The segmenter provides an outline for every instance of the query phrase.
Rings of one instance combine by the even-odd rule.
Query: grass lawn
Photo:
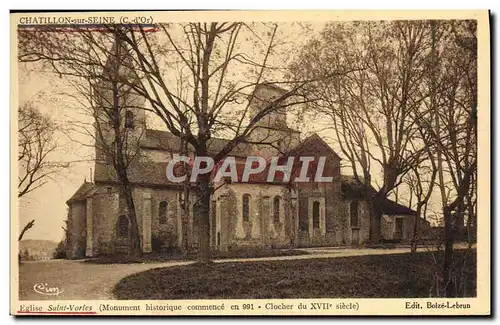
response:
[[[131,256],[124,254],[104,255],[85,260],[84,263],[99,264],[120,264],[143,263],[158,263],[176,260],[197,260],[197,252],[192,253],[185,254],[179,253],[154,253],[144,254],[140,256]],[[213,259],[251,258],[288,256],[307,255],[310,254],[306,251],[291,249],[286,250],[270,249],[238,249],[224,252],[213,252]]]
[[[327,259],[313,259],[278,261],[225,263],[213,263],[206,265],[194,264],[175,267],[154,269],[132,275],[121,280],[114,288],[114,294],[117,299],[215,299],[276,298],[289,298],[382,297],[387,298],[410,297],[429,297],[429,291],[433,283],[433,272],[437,270],[433,260],[433,254],[428,252],[420,252],[415,254],[399,254],[343,257]],[[476,295],[476,253],[474,249],[466,255],[464,251],[456,251],[456,257],[467,259],[467,266],[464,270],[467,287],[471,297]]]

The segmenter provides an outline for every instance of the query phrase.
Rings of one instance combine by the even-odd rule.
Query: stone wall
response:
[[[349,200],[340,200],[338,183],[302,183],[297,190],[274,184],[225,184],[215,190],[211,201],[210,222],[211,246],[217,250],[226,250],[237,247],[291,247],[352,245],[356,236],[356,245],[365,243],[369,237],[369,215],[366,201],[359,204],[359,223],[354,236],[349,217]],[[190,199],[190,209],[187,223],[187,230],[183,230],[183,212],[180,207],[178,190],[138,187],[133,189],[134,202],[143,251],[148,252],[152,250],[168,250],[182,248],[185,235],[189,249],[197,249],[197,229],[193,206],[197,200],[193,195]],[[87,252],[87,256],[126,251],[130,242],[117,236],[117,224],[119,215],[128,215],[125,199],[120,197],[118,187],[100,184],[89,201],[71,205],[70,226],[73,234],[80,233],[79,239],[73,235],[69,237],[70,255],[76,257],[78,251]],[[249,194],[249,221],[243,221],[243,194]],[[313,224],[312,209],[314,202],[320,202],[320,215],[319,222]],[[167,203],[166,221],[160,223],[160,204],[163,200]],[[87,226],[86,211],[92,214],[91,235],[85,230]],[[274,210],[275,197],[279,202],[279,217],[275,221]]]
[[[93,227],[94,231],[93,246],[94,246],[93,255],[113,253],[115,250],[116,240],[117,222],[118,216],[124,212],[119,210],[119,192],[117,187],[107,186],[99,186],[92,198],[93,200]]]
[[[357,200],[358,202],[358,226],[352,226],[351,224],[350,207],[352,200],[344,200],[343,202],[346,224],[345,222],[346,228],[343,229],[343,241],[345,244],[355,246],[364,244],[369,241],[370,227],[370,215],[369,206],[366,201]]]
[[[298,233],[298,245],[303,247],[314,246],[321,246],[340,245],[342,240],[340,233],[345,223],[345,219],[344,212],[340,204],[340,187],[339,183],[335,181],[331,183],[307,183],[299,184],[298,193],[299,214]],[[314,224],[313,215],[313,208],[314,202],[318,202],[320,206],[320,214],[319,223]]]
[[[215,192],[213,198],[217,203],[218,210],[217,215],[218,221],[215,226],[216,229],[216,236],[220,236],[219,242],[215,242],[214,248],[223,251],[230,249],[233,245],[236,229],[236,222],[235,217],[238,213],[237,196],[234,190],[228,186],[224,186]],[[212,223],[210,228],[215,227]]]
[[[180,246],[181,242],[179,236],[181,235],[180,228],[181,215],[179,212],[177,191],[165,189],[152,189],[141,187],[133,188],[133,196],[136,215],[143,251],[148,252],[152,250],[152,244],[160,245],[162,250]],[[86,233],[87,249],[87,256],[120,252],[130,249],[128,238],[118,238],[117,233],[118,228],[117,224],[119,216],[124,215],[128,217],[128,209],[124,198],[120,197],[119,188],[115,186],[100,184],[90,200],[91,204],[87,209],[92,215],[92,236]],[[166,223],[159,223],[159,205],[162,200],[167,202]],[[82,206],[73,204],[71,209],[75,209],[75,214],[81,215]]]
[[[381,222],[381,237],[386,240],[400,240],[404,242],[409,242],[412,240],[415,221],[417,219],[419,223],[417,229],[417,239],[422,238],[428,234],[430,230],[430,224],[421,218],[415,218],[415,216],[409,215],[383,215]],[[401,218],[402,222],[402,229],[401,238],[398,238],[396,231],[396,220]]]
[[[385,240],[390,240],[394,239],[395,229],[395,218],[394,216],[382,215],[380,226],[381,231],[380,232],[381,238]]]
[[[294,228],[295,219],[288,213],[285,213],[291,209],[286,205],[291,204],[286,189],[282,186],[269,184],[227,184],[218,189],[214,196],[216,201],[220,202],[221,237],[221,244],[229,248],[239,246],[281,247],[290,246],[294,234],[290,231]],[[243,220],[243,195],[249,195],[249,217],[248,221]],[[279,221],[274,219],[274,208],[273,208],[275,197],[279,202]],[[227,236],[222,236],[227,226]]]
[[[68,231],[67,246],[66,251],[68,258],[72,259],[85,257],[86,241],[86,234],[87,230],[86,225],[86,204],[85,200],[80,202],[72,202],[69,208],[68,223],[67,225]]]
[[[173,190],[161,189],[150,190],[146,189],[141,189],[142,195],[146,192],[151,194],[151,229],[153,241],[157,241],[162,246],[161,249],[171,249],[175,247],[179,247],[182,242],[182,232],[179,228],[178,222],[181,221],[182,213],[179,204],[178,192]],[[166,222],[160,223],[160,203],[163,201],[167,202]]]

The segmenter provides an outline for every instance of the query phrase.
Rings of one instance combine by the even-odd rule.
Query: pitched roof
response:
[[[67,200],[67,204],[68,204],[72,202],[80,201],[84,200],[95,191],[96,187],[93,183],[84,181],[84,182],[73,195],[70,199]]]
[[[129,167],[128,174],[130,182],[134,184],[155,185],[171,185],[179,186],[169,181],[166,176],[166,168],[169,162],[156,162],[138,158]],[[178,152],[180,148],[181,144],[180,138],[166,131],[147,129],[141,141],[141,147],[147,149]],[[95,182],[117,182],[118,180],[116,173],[112,165],[104,163],[97,162],[94,169],[94,178]],[[305,150],[310,150],[313,142],[318,142],[321,146],[326,147],[335,157],[339,157],[317,134],[314,134],[307,138],[294,148],[286,155],[282,157],[284,159],[295,154],[299,154]],[[239,143],[230,153],[231,156],[242,157],[254,156],[258,155],[258,147],[254,145],[246,143]],[[217,153],[224,148],[230,140],[219,138],[213,138],[208,141],[208,148],[211,153]],[[249,183],[267,183],[267,176],[270,161],[268,161],[266,168],[263,172],[250,175]],[[238,178],[241,179],[243,172],[244,163],[238,162],[237,167]],[[277,173],[273,183],[284,184],[282,173]],[[285,162],[280,161],[280,165]]]
[[[318,143],[323,147],[327,149],[336,159],[341,160],[340,156],[316,133],[313,133],[312,135],[308,137],[301,141],[298,145],[288,151],[287,156],[291,156],[294,155],[299,154],[304,150],[310,150],[311,146],[314,142]]]
[[[377,191],[372,187],[367,188],[363,183],[357,180],[354,176],[350,175],[341,175],[341,184],[342,194],[344,198],[356,198],[360,199],[365,197],[370,194],[373,194]]]
[[[417,212],[407,207],[388,199],[385,199],[382,204],[382,212],[387,215],[415,215],[418,213]]]
[[[181,143],[181,139],[169,132],[158,130],[150,129],[146,129],[144,136],[141,140],[140,144],[142,148],[158,149],[163,150],[171,150],[176,151],[180,149]]]
[[[144,136],[141,140],[140,146],[146,149],[174,151],[179,151],[181,147],[181,139],[170,132],[166,131],[147,129]],[[220,151],[231,140],[220,138],[210,138],[207,143],[209,152],[214,154]],[[248,156],[254,154],[254,149],[252,145],[245,143],[240,143],[235,147],[231,153],[232,155],[241,156]],[[190,145],[190,150],[193,150]]]
[[[134,184],[153,185],[175,185],[167,179],[166,172],[167,162],[156,162],[142,161],[140,162],[134,162],[130,164],[128,171],[128,178],[130,182]],[[118,183],[118,178],[116,172],[113,166],[109,164],[98,162],[96,162],[94,172],[94,181],[97,183]]]
[[[276,172],[272,181],[267,181],[268,176],[271,164],[271,162],[267,160],[264,170],[258,173],[252,174],[249,175],[248,183],[253,184],[263,183],[270,184],[274,184],[285,185],[290,184],[290,181],[285,181],[285,174],[282,172]],[[243,177],[246,161],[236,160],[236,168],[235,168],[238,181],[241,181]],[[212,175],[214,177],[222,164],[218,164],[220,165],[215,166]],[[252,164],[252,168],[256,168],[258,165],[257,161]],[[296,177],[293,172],[290,176],[290,180]],[[225,178],[226,182],[230,180],[230,178]]]
[[[350,175],[341,175],[342,182],[341,186],[342,190],[342,196],[345,198],[359,199],[363,199],[367,195],[374,195],[377,191],[371,186],[367,188],[363,183],[357,180],[354,176]],[[417,212],[403,205],[397,203],[387,198],[382,201],[382,213],[388,215],[415,215]]]

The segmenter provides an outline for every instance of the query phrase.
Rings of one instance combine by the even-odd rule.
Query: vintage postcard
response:
[[[490,42],[489,11],[477,11],[273,11],[11,12],[11,314],[16,315],[437,315],[491,315],[490,233]]]

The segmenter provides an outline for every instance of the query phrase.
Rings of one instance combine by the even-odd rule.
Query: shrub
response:
[[[58,244],[53,254],[53,258],[56,259],[65,259],[67,258],[66,249],[66,245],[65,240],[61,240]]]

